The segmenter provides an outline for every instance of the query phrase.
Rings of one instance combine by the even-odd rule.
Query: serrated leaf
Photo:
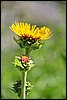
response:
[[[19,81],[15,81],[17,82],[13,84],[12,88],[10,88],[15,94],[16,92],[19,97],[21,96],[21,80],[17,80]],[[30,84],[30,82],[26,82],[26,89],[25,94],[28,95],[29,95],[30,92],[33,86],[33,85]]]

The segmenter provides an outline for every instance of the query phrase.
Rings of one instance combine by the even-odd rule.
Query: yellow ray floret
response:
[[[38,40],[44,40],[48,39],[53,35],[50,29],[50,28],[45,27],[45,26],[40,28],[40,30],[37,26],[36,28],[36,25],[32,25],[32,26],[31,28],[30,24],[26,23],[19,23],[15,22],[15,25],[13,22],[12,26],[9,26],[10,29],[19,36],[22,37],[26,38],[30,38]]]

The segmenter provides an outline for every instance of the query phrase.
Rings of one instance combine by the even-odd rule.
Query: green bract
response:
[[[32,38],[26,38],[20,37],[17,39],[14,37],[15,42],[22,48],[29,48],[29,51],[37,49],[39,49],[44,43],[39,42],[41,41],[30,39]]]

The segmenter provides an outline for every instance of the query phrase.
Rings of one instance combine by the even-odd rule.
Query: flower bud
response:
[[[13,64],[18,68],[19,68],[20,71],[25,71],[29,70],[34,66],[33,62],[30,57],[22,55],[21,57],[16,56],[14,61]]]

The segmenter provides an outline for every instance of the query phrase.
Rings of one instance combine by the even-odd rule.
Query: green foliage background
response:
[[[30,56],[36,65],[28,72],[28,76],[27,78],[34,86],[31,91],[29,95],[26,97],[29,99],[65,99],[66,97],[66,2],[64,1],[1,1],[1,98],[8,99],[19,99],[17,95],[18,94],[13,93],[10,89],[11,88],[13,83],[15,83],[15,81],[21,79],[21,75],[20,71],[13,66],[12,62],[14,61],[14,57],[16,56],[20,56],[22,54],[23,50],[15,43],[13,39],[13,34],[15,37],[15,35],[9,28],[13,22],[17,21],[20,22],[26,22],[32,24],[30,25],[35,24],[39,27],[44,26],[44,25],[50,27],[51,31],[52,29],[53,36],[49,40],[45,41],[45,44],[39,49],[31,52]],[[51,9],[49,8],[52,7]]]

